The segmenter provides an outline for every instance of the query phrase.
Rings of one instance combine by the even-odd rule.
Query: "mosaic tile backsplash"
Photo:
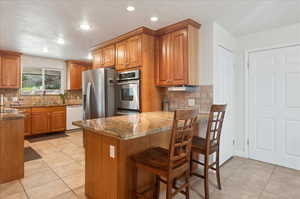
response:
[[[165,96],[167,96],[169,101],[169,110],[173,111],[173,110],[182,108],[186,108],[190,107],[188,104],[188,99],[194,99],[195,101],[195,107],[198,107],[200,112],[209,112],[211,106],[213,102],[213,87],[210,85],[206,86],[203,86],[197,87],[195,91],[191,92],[173,91],[165,91]]]
[[[5,105],[9,105],[13,103],[14,103],[14,98],[17,98],[18,101],[23,104],[41,104],[45,103],[56,104],[62,104],[62,99],[57,95],[49,95],[41,96],[37,95],[31,96],[25,96],[20,94],[19,90],[5,89],[0,89],[0,94],[4,94],[5,98]],[[66,104],[81,104],[82,100],[81,91],[67,91],[68,95],[66,99]]]

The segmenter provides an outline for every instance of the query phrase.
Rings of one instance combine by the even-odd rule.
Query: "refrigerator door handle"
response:
[[[91,109],[90,105],[91,106],[90,102],[91,98],[90,99],[91,91],[91,86],[92,86],[91,82],[88,82],[87,89],[86,105],[86,112],[87,118],[85,119],[91,119],[91,114],[90,107]]]

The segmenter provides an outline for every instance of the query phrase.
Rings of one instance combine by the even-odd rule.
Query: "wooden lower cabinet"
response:
[[[55,108],[51,110],[50,117],[50,131],[53,132],[64,131],[66,128],[66,113],[65,108]]]
[[[48,108],[32,108],[32,117],[31,115],[32,122],[31,120],[32,128],[32,134],[36,134],[47,133],[49,132],[49,115]]]
[[[133,163],[131,157],[136,154],[154,146],[169,147],[170,131],[160,133],[134,139],[124,140],[101,134],[101,132],[96,133],[84,130],[85,138],[85,152],[86,156],[85,179],[85,193],[90,198],[129,199],[136,198],[132,195],[133,185],[132,181],[133,173]],[[139,170],[138,175],[138,187],[142,189],[154,184],[155,180],[155,176],[142,170]]]
[[[9,120],[0,120],[0,184],[23,178],[24,176],[24,134],[23,136],[24,128],[24,120],[22,117],[21,119]],[[7,197],[2,197],[5,198]]]
[[[24,135],[27,136],[46,133],[53,132],[65,131],[66,129],[66,108],[64,107],[35,107],[31,108],[20,108],[18,109],[22,110],[25,115],[25,120]]]

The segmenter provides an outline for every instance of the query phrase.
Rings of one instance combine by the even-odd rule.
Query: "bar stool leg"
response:
[[[204,187],[205,195],[205,199],[209,199],[209,189],[208,178],[209,162],[209,155],[205,155],[205,159],[204,172]]]
[[[137,195],[137,179],[138,175],[137,177],[138,168],[135,166],[134,165],[133,172],[133,186],[132,184],[133,188],[133,191],[132,196],[133,194],[133,199],[137,199],[138,198]]]
[[[154,195],[154,199],[159,199],[160,193],[160,176],[156,176],[155,191]]]
[[[190,168],[189,173],[190,171],[190,176],[192,176],[192,171],[193,167],[192,169],[193,165],[193,154],[191,150],[190,157]]]
[[[167,182],[167,188],[166,199],[171,199],[172,197],[172,191],[173,181],[172,183],[173,179],[172,181],[168,179]]]
[[[218,187],[221,191],[221,186],[220,173],[219,158],[219,151],[218,149],[216,156],[216,173],[217,179]]]
[[[186,184],[187,182],[186,193],[186,199],[190,199],[190,191],[189,182],[190,172],[188,172],[190,171],[186,172],[185,178]]]

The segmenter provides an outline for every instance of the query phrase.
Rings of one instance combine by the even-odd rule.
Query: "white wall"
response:
[[[62,88],[65,89],[66,87],[66,64],[64,60],[48,58],[34,56],[26,55],[22,55],[21,60],[21,68],[28,67],[34,68],[35,67],[46,68],[59,69],[63,71],[62,81],[63,83]]]
[[[247,77],[245,59],[245,55],[247,51],[258,50],[260,49],[280,47],[293,44],[300,44],[300,23],[292,25],[278,28],[241,37],[238,38],[238,55],[236,73],[236,77],[235,81],[237,82],[236,87],[236,97],[237,101],[236,106],[236,112],[238,113],[236,123],[236,146],[235,150],[237,155],[246,156],[248,155],[246,144],[247,134],[246,136],[245,110],[246,112],[245,99],[245,80]]]

